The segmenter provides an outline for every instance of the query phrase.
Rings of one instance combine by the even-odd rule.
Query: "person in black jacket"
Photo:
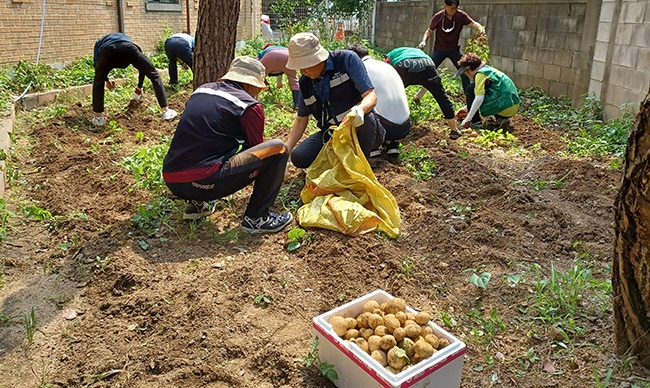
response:
[[[151,61],[143,53],[139,46],[135,45],[129,37],[121,33],[111,33],[97,40],[94,47],[94,64],[95,70],[92,95],[93,113],[92,123],[96,126],[103,126],[105,122],[104,113],[104,82],[109,90],[113,90],[115,83],[108,78],[109,72],[115,68],[125,68],[132,64],[139,72],[138,84],[135,90],[135,99],[140,100],[142,93],[142,88],[145,76],[151,80],[157,99],[162,111],[162,119],[171,120],[177,116],[177,112],[169,108],[161,78]]]

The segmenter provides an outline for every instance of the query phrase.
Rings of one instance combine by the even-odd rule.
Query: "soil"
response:
[[[609,369],[614,371],[608,386],[631,386],[642,369],[614,355],[611,308],[599,309],[584,300],[575,321],[585,332],[564,342],[550,324],[534,320],[526,307],[534,302],[534,264],[545,277],[555,268],[566,272],[580,261],[600,280],[609,280],[612,257],[613,205],[621,175],[606,159],[577,158],[568,154],[560,131],[542,127],[528,118],[516,115],[510,126],[520,153],[507,153],[508,147],[485,149],[465,138],[451,142],[444,121],[416,125],[406,141],[426,149],[437,166],[435,177],[428,181],[415,181],[403,163],[381,157],[370,161],[379,181],[396,196],[402,216],[402,235],[393,241],[375,232],[352,238],[333,231],[309,229],[310,240],[294,252],[287,252],[288,234],[249,235],[238,228],[250,193],[248,188],[221,202],[218,211],[204,222],[192,224],[180,220],[181,203],[168,224],[160,225],[153,235],[146,235],[130,221],[139,206],[151,202],[153,193],[136,187],[133,175],[118,163],[142,146],[156,144],[162,136],[171,136],[177,122],[163,122],[147,108],[155,103],[153,97],[111,117],[123,131],[91,132],[89,104],[72,104],[64,114],[45,124],[30,122],[20,114],[16,138],[19,146],[13,158],[13,187],[4,198],[17,214],[21,205],[33,203],[59,217],[50,222],[11,218],[7,239],[0,243],[0,269],[5,285],[0,290],[0,317],[13,317],[16,324],[0,323],[0,387],[334,387],[315,366],[307,367],[299,360],[308,354],[312,340],[311,318],[379,288],[406,300],[410,306],[431,312],[437,323],[468,345],[462,375],[462,387],[583,387],[594,384],[594,370],[603,380]],[[474,329],[482,329],[476,311],[487,320],[494,308],[504,325],[487,344]],[[305,172],[291,171],[283,201],[298,201]],[[475,287],[467,280],[472,271],[492,273],[487,289]],[[33,307],[37,330],[30,345],[23,320]],[[172,95],[170,106],[181,111],[188,93]],[[511,287],[504,279],[507,274],[523,274],[525,280]],[[261,294],[271,300],[267,307],[253,302]],[[540,187],[529,183],[559,181],[563,184]],[[470,206],[472,210],[459,215],[454,206]],[[278,128],[277,136],[285,140],[289,128]],[[455,325],[445,325],[443,317],[453,317]]]

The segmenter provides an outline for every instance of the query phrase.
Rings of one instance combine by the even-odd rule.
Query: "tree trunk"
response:
[[[198,23],[196,38],[196,46],[194,56],[194,62],[193,85],[195,89],[204,83],[215,82],[226,73],[234,56],[238,21],[240,9],[240,0],[204,0],[199,2]]]
[[[629,353],[636,356],[644,366],[650,367],[650,90],[641,105],[634,128],[630,135],[626,151],[626,158],[622,182],[615,205],[615,237],[612,282],[614,296],[613,300],[614,330],[616,349],[619,354]]]

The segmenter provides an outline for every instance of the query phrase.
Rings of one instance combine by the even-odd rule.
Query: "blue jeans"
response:
[[[193,70],[193,53],[187,41],[180,37],[171,37],[165,41],[165,51],[169,61],[168,67],[170,79],[170,84],[177,84],[178,80],[177,59],[179,59]]]

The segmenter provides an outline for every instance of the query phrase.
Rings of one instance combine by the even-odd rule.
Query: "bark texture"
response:
[[[643,365],[650,368],[650,153],[650,91],[641,105],[635,125],[630,135],[626,151],[625,164],[621,186],[615,205],[615,237],[612,281],[614,296],[613,302],[614,330],[616,349],[619,354],[629,353],[636,356]]]
[[[199,2],[198,25],[196,36],[196,46],[194,56],[194,76],[193,85],[195,89],[204,83],[215,82],[228,71],[230,63],[234,57],[238,21],[240,10],[240,0],[206,0]]]

